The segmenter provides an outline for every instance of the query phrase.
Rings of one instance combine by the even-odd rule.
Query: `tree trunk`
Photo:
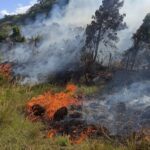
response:
[[[126,66],[125,69],[128,70],[129,63],[130,59],[130,53],[127,58]]]
[[[98,54],[98,50],[101,36],[101,30],[100,28],[98,35],[96,44],[95,53],[93,60],[93,64],[95,62]]]
[[[109,70],[111,69],[112,56],[112,54],[110,53],[108,66]]]
[[[134,47],[135,51],[134,50],[132,56],[133,60],[131,66],[131,70],[133,70],[136,60],[138,53],[138,46],[136,46]]]

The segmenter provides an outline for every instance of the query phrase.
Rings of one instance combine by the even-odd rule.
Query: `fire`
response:
[[[105,127],[99,126],[98,127],[94,125],[89,125],[85,124],[82,122],[78,123],[80,124],[76,124],[75,122],[74,126],[72,123],[68,123],[67,127],[60,124],[55,125],[52,129],[50,129],[47,135],[47,138],[53,138],[57,136],[58,135],[67,135],[69,138],[71,143],[74,144],[80,144],[84,141],[89,138],[93,138],[100,137],[100,136],[104,137],[104,135],[109,135],[109,133],[107,129]],[[68,129],[70,130],[68,134]]]
[[[70,92],[75,93],[77,90],[77,86],[76,86],[73,84],[68,84],[66,88],[66,90],[68,90]]]
[[[27,104],[27,112],[28,118],[32,121],[43,120],[41,121],[48,122],[47,133],[47,138],[53,138],[57,136],[57,135],[68,136],[72,144],[79,144],[86,139],[95,136],[102,136],[105,129],[101,127],[97,127],[93,125],[88,125],[85,120],[84,122],[82,119],[82,115],[79,114],[82,113],[82,105],[80,98],[82,99],[81,96],[77,96],[77,87],[72,84],[67,85],[67,86],[65,91],[58,93],[54,93],[50,91],[41,95],[37,97],[32,98]],[[67,119],[64,118],[67,117]]]
[[[37,117],[42,115],[43,112],[44,118],[45,118],[49,120],[53,120],[54,119],[54,115],[58,110],[62,108],[69,107],[71,105],[78,105],[79,103],[79,102],[75,97],[75,92],[77,91],[77,87],[75,85],[69,84],[66,88],[66,92],[54,93],[50,91],[41,95],[37,97],[32,98],[28,103],[27,106],[27,111],[29,115],[30,113],[29,117],[31,120],[35,120],[39,118]],[[39,115],[38,114],[37,110],[38,112],[39,110]],[[36,114],[35,112],[36,110]]]
[[[52,138],[56,136],[57,135],[57,131],[58,130],[53,129],[49,130],[49,131],[47,135],[47,138]]]
[[[6,64],[8,63],[4,64],[0,64],[0,75],[4,76],[4,77],[9,79],[11,76],[12,71],[12,67],[11,64]]]

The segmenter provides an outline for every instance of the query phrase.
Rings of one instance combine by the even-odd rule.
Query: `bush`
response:
[[[0,26],[0,42],[4,41],[4,39],[5,41],[7,37],[8,39],[10,32],[11,34],[11,26],[7,24],[2,24],[4,25]]]
[[[15,26],[12,27],[13,34],[12,32],[11,39],[15,42],[25,42],[25,37],[21,35],[21,32],[19,27],[15,25]]]

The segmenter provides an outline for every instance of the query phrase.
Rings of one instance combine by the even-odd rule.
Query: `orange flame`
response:
[[[71,143],[74,144],[80,144],[84,141],[89,138],[92,138],[100,136],[104,136],[104,134],[109,134],[107,129],[106,128],[101,126],[97,127],[93,125],[89,125],[83,126],[85,125],[81,125],[79,126],[74,126],[74,130],[73,128],[69,133],[65,133],[65,130],[67,129],[63,128],[57,127],[53,129],[50,129],[47,135],[47,138],[52,138],[56,137],[59,133],[62,133],[62,135],[66,135],[68,136]]]
[[[44,108],[46,112],[44,113],[44,117],[50,120],[52,120],[56,111],[63,107],[67,107],[71,105],[78,105],[79,103],[79,102],[75,97],[75,92],[77,91],[77,87],[75,85],[71,84],[69,84],[66,88],[66,92],[62,92],[58,93],[55,94],[50,91],[39,96],[35,98],[35,97],[30,100],[27,105],[27,110],[28,114],[31,114],[29,118],[31,118],[31,120],[35,120],[38,118],[32,114],[32,109],[34,105],[38,105]]]
[[[53,138],[57,136],[58,135],[67,135],[69,138],[71,143],[74,144],[79,144],[88,138],[97,135],[101,135],[102,133],[102,129],[97,127],[93,125],[88,125],[81,121],[74,123],[73,124],[71,119],[70,122],[68,122],[63,124],[63,122],[55,120],[55,117],[58,111],[62,109],[63,110],[62,108],[67,108],[72,105],[81,106],[81,103],[76,95],[77,88],[75,85],[71,84],[69,84],[64,92],[56,93],[55,94],[51,92],[50,91],[46,93],[35,98],[35,97],[30,100],[27,105],[27,110],[28,116],[30,120],[35,121],[39,119],[43,119],[46,121],[51,121],[49,124],[49,129],[47,134],[47,138]],[[40,115],[39,116],[34,113],[34,111],[33,107],[37,109],[40,113]],[[59,115],[64,112],[62,112],[62,111],[58,113]]]
[[[52,129],[48,132],[47,137],[48,138],[52,138],[56,136],[57,134],[57,130],[56,129]]]
[[[70,139],[72,144],[80,144],[85,140],[90,137],[97,134],[98,131],[99,133],[100,129],[96,128],[95,126],[87,125],[88,126],[84,128],[81,130],[80,128],[81,132],[79,133],[78,133],[77,137],[73,137],[75,136],[73,134],[72,137]],[[74,133],[79,132],[77,130],[79,129],[75,129],[75,131],[73,131]]]

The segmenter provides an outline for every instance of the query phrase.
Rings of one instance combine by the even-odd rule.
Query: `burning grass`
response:
[[[33,150],[37,149],[40,150],[47,149],[51,150],[55,149],[58,150],[63,149],[92,150],[120,150],[133,150],[138,149],[136,143],[135,138],[131,138],[125,145],[114,142],[111,142],[106,139],[100,138],[96,138],[90,139],[84,135],[87,131],[88,126],[82,122],[82,124],[77,125],[72,122],[76,128],[71,132],[76,132],[75,136],[79,131],[83,133],[83,141],[81,135],[81,143],[78,135],[77,138],[80,144],[70,144],[70,137],[60,134],[55,137],[51,138],[44,138],[50,132],[50,127],[45,131],[45,125],[40,122],[36,122],[32,123],[29,119],[24,119],[24,107],[28,101],[26,101],[33,97],[37,97],[41,94],[50,89],[53,94],[60,91],[64,90],[65,87],[46,84],[38,85],[32,87],[24,86],[13,85],[7,84],[9,85],[0,85],[0,150],[13,149],[28,149]],[[140,146],[141,150],[148,150],[147,144],[143,143]],[[65,126],[71,125],[71,129],[74,127],[69,123],[63,124]],[[92,129],[96,136],[98,130]],[[84,126],[84,132],[75,129],[83,129]],[[59,126],[63,121],[61,122],[57,122]],[[56,128],[56,123],[52,126]],[[79,126],[82,125],[82,128]],[[94,128],[96,127],[91,127]]]
[[[53,120],[55,114],[59,109],[68,107],[72,105],[79,105],[79,102],[75,96],[75,92],[77,91],[77,87],[75,85],[71,85],[71,84],[66,87],[66,92],[54,93],[50,91],[41,95],[36,98],[35,97],[30,100],[27,105],[27,112],[29,119],[33,121],[38,119],[38,118],[42,116],[44,119],[49,120]]]
[[[45,129],[46,133],[45,137],[52,139],[53,139],[59,136],[67,136],[71,144],[80,144],[87,140],[88,139],[92,139],[103,138],[110,141],[114,141],[113,140],[109,132],[106,128],[99,125],[92,124],[88,124],[82,117],[82,102],[83,100],[81,94],[79,97],[78,93],[78,89],[75,85],[71,84],[69,84],[63,92],[59,92],[57,93],[49,91],[37,97],[33,97],[27,104],[26,110],[27,112],[27,118],[31,121],[33,122],[38,121],[42,121],[45,125]],[[142,134],[139,139],[140,142],[146,137]],[[137,145],[137,140],[136,138],[134,145]],[[122,143],[126,143],[124,138]]]
[[[89,125],[83,120],[82,119],[82,96],[77,95],[77,88],[74,84],[69,84],[64,92],[56,93],[54,93],[50,91],[39,96],[35,98],[35,97],[30,100],[27,104],[27,114],[28,118],[32,121],[42,120],[43,122],[47,122],[48,126],[47,133],[48,131],[47,138],[51,138],[55,137],[59,135],[65,136],[69,136],[71,143],[79,144],[88,138],[92,137],[96,137],[103,136],[107,133],[108,135],[108,132],[106,128],[102,127],[101,126],[97,127],[94,125]]]

